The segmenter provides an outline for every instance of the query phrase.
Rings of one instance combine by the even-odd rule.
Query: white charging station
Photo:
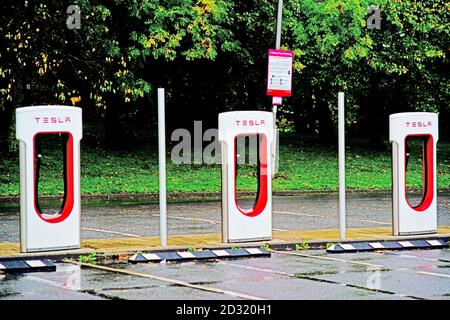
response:
[[[272,170],[271,145],[274,139],[273,116],[272,112],[256,111],[233,111],[219,114],[218,138],[221,143],[222,161],[222,242],[238,242],[268,240],[272,239]],[[253,208],[249,209],[240,208],[236,199],[236,185],[238,161],[238,137],[253,136],[257,139],[258,145],[257,149],[258,183],[257,195]]]
[[[82,108],[65,106],[34,106],[16,109],[16,137],[20,142],[20,228],[21,252],[31,252],[80,248],[81,244],[80,181],[80,141],[82,137]],[[44,155],[40,154],[39,147],[40,139],[46,135],[54,135],[62,138],[64,169],[64,196],[61,208],[56,212],[45,212],[40,208],[38,187],[39,183],[39,174],[41,159]]]
[[[389,135],[392,146],[392,158],[393,196],[392,200],[393,208],[393,235],[425,234],[437,232],[437,198],[436,175],[436,144],[438,140],[438,115],[433,113],[423,112],[411,112],[409,113],[399,113],[390,115],[389,120]],[[406,189],[406,175],[408,163],[408,159],[407,140],[412,137],[416,137],[422,139],[423,143],[422,153],[423,191],[421,200],[418,205],[411,205],[407,198]]]

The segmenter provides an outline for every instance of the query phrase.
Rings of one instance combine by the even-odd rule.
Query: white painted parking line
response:
[[[207,222],[213,224],[221,224],[221,222],[219,221],[212,220],[208,219],[191,217],[184,217],[180,216],[168,215],[167,218],[172,219],[185,220],[194,221]],[[151,214],[151,216],[158,217],[159,217],[159,214]]]
[[[374,267],[378,268],[382,268],[384,266],[373,264],[357,261],[343,259],[325,256],[319,256],[302,253],[298,252],[294,252],[280,251],[271,249],[270,252],[281,254],[298,256],[315,259],[332,261],[345,263],[358,265]]]
[[[434,276],[446,278],[450,278],[450,275],[448,274],[436,273],[432,272],[418,271],[415,273],[429,275]]]
[[[329,218],[329,216],[318,215],[301,213],[296,212],[282,211],[273,211],[273,213],[277,213],[291,215],[308,217],[325,218]],[[391,223],[389,222],[381,221],[377,221],[364,219],[360,219],[349,217],[347,217],[347,219],[355,221],[371,223],[376,224],[387,225],[391,225]]]
[[[151,279],[155,280],[179,285],[185,287],[216,293],[249,300],[265,300],[264,298],[250,295],[244,293],[207,286],[194,284],[181,280],[159,276],[156,276],[148,273],[136,272],[122,269],[118,269],[101,265],[71,261],[71,263],[77,264],[83,266],[106,271],[124,274],[134,276]]]
[[[107,233],[121,235],[129,237],[142,237],[142,235],[133,234],[120,232],[116,231],[102,229],[86,227],[82,227],[82,230],[84,230],[98,232],[103,233]]]
[[[406,268],[391,268],[386,266],[373,264],[350,260],[322,256],[318,256],[296,252],[289,252],[279,251],[271,249],[270,252],[289,255],[299,256],[316,259],[322,260],[326,260],[339,262],[351,264],[360,265],[370,266],[383,269],[383,270],[400,271],[411,271],[415,273],[424,274],[432,276],[436,276],[441,277],[450,278],[450,275],[443,274],[439,273],[427,272],[420,271],[410,270]],[[368,252],[371,254],[379,254],[386,255],[385,253]]]
[[[326,216],[317,215],[311,214],[299,213],[295,212],[281,211],[273,211],[273,213],[278,213],[290,215],[301,216],[310,217],[327,218]]]
[[[335,284],[344,287],[354,288],[362,290],[374,291],[379,293],[383,293],[397,296],[401,297],[405,297],[415,299],[423,300],[424,298],[412,296],[406,294],[398,293],[386,290],[380,290],[375,288],[371,288],[366,286],[361,286],[348,283],[345,283],[333,280],[315,277],[307,275],[303,276],[300,274],[295,274],[282,271],[265,268],[261,268],[244,265],[222,261],[218,262],[218,264],[239,268],[248,270],[268,273],[273,274],[281,275],[303,280],[325,282],[329,284]]]
[[[222,222],[208,219],[191,217],[185,217],[169,215],[168,214],[167,218],[172,219],[183,220],[203,222],[208,222],[208,223],[220,225],[221,223]],[[290,231],[286,229],[283,229],[273,228],[273,231]],[[159,214],[151,214],[151,216],[158,217],[159,217]]]

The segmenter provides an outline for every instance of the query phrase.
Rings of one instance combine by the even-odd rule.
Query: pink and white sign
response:
[[[267,96],[287,97],[292,95],[292,72],[293,56],[293,52],[289,50],[285,50],[269,49],[268,60],[267,90]]]

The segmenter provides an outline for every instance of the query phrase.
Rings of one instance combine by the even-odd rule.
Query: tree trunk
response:
[[[315,118],[313,112],[313,103],[312,94],[310,88],[305,87],[300,95],[300,98],[296,99],[294,95],[293,105],[294,104],[293,108],[294,112],[294,125],[296,133],[314,133],[315,124]]]
[[[120,149],[124,140],[123,131],[121,127],[120,116],[120,110],[122,106],[112,94],[108,94],[106,100],[107,104],[105,114],[105,131],[106,145],[108,149],[115,150]]]
[[[379,85],[381,81],[381,75],[373,75],[370,80],[370,91],[368,97],[368,103],[365,121],[367,130],[367,134],[369,141],[369,146],[374,149],[383,151],[387,149],[383,141],[384,132],[387,126],[388,120],[386,117],[384,110],[384,105],[385,101],[383,92],[380,90]]]
[[[0,118],[0,151],[2,155],[9,153],[9,140],[10,136],[9,131],[12,123],[13,117],[13,112],[14,112],[12,104],[10,101],[4,101],[4,109]]]
[[[326,144],[332,144],[335,140],[336,132],[335,132],[333,123],[331,119],[331,112],[328,105],[328,101],[327,96],[322,93],[322,97],[321,95],[315,95],[321,97],[317,101],[317,109],[319,124],[319,142]],[[326,90],[321,91],[326,93]]]

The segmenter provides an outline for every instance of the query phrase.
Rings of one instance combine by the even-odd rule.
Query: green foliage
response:
[[[153,148],[142,148],[127,152],[112,152],[83,146],[81,154],[81,194],[157,193],[159,189],[158,178],[158,163],[157,150]],[[336,150],[312,143],[282,143],[280,147],[280,168],[273,180],[273,191],[304,190],[338,190],[338,170]],[[346,154],[346,184],[349,189],[364,190],[391,189],[391,151],[380,152],[370,151],[361,147],[350,147]],[[221,192],[221,165],[176,165],[167,161],[167,184],[168,192]],[[62,194],[61,173],[55,170],[61,164],[58,154],[49,154],[42,164],[41,178],[39,190],[42,195],[53,195]],[[19,195],[19,166],[18,155],[0,161],[0,195]],[[438,188],[445,189],[450,186],[450,143],[439,142],[437,153],[437,178]],[[256,178],[254,168],[241,167],[239,173],[237,191],[256,191]],[[422,175],[421,164],[417,159],[409,161],[408,187],[420,189],[422,186]]]
[[[238,0],[123,0],[23,1],[3,0],[0,6],[0,110],[2,117],[0,139],[14,139],[13,126],[12,109],[27,104],[69,104],[83,107],[85,118],[111,129],[107,138],[114,142],[116,138],[111,132],[121,132],[120,121],[131,127],[130,118],[136,121],[133,125],[140,128],[142,118],[149,123],[155,120],[152,108],[153,87],[164,85],[172,102],[172,124],[177,125],[201,118],[215,124],[218,112],[236,109],[269,109],[270,101],[265,94],[267,50],[274,46],[277,0]],[[332,141],[337,119],[336,92],[343,90],[347,93],[347,121],[351,134],[375,139],[370,133],[380,131],[375,138],[382,139],[388,130],[376,127],[377,122],[396,111],[431,111],[446,115],[450,114],[448,68],[449,4],[443,0],[418,1],[360,0],[290,0],[285,2],[283,16],[282,47],[295,51],[293,97],[286,99],[278,114],[281,131],[317,134],[325,141]],[[82,13],[81,30],[69,30],[66,26],[66,7],[73,4],[80,6]],[[367,9],[371,4],[381,7],[381,29],[370,30],[366,27]],[[448,125],[444,123],[444,132],[448,132]],[[31,83],[31,91],[25,88]]]
[[[326,245],[326,249],[328,249],[332,247],[333,245],[337,245],[339,243],[328,242]]]
[[[94,252],[91,253],[87,255],[80,255],[78,259],[79,262],[92,264],[96,264],[97,260],[97,254]]]
[[[232,48],[232,44],[228,41],[230,34],[219,25],[229,18],[228,13],[231,5],[228,1],[218,0],[202,0],[172,1],[170,4],[156,0],[133,0],[129,8],[130,17],[139,21],[139,27],[129,34],[133,44],[129,48],[129,56],[134,59],[150,57],[154,59],[162,58],[166,60],[173,60],[182,55],[186,60],[205,59],[215,59],[222,45],[226,49]]]
[[[305,241],[301,243],[295,245],[295,250],[306,250],[310,249],[310,246],[308,242]]]

